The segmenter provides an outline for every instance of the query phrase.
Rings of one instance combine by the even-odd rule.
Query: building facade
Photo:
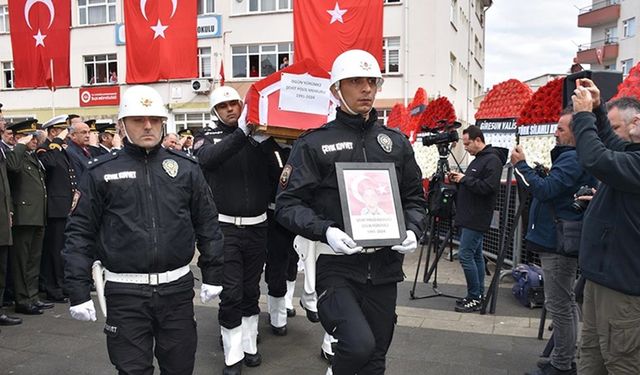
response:
[[[408,103],[418,87],[423,87],[430,97],[447,96],[454,105],[457,117],[464,122],[473,121],[473,99],[482,93],[484,78],[485,13],[492,4],[492,0],[462,0],[434,1],[412,0],[371,0],[384,2],[384,17],[383,36],[385,84],[375,103],[385,119],[394,103]],[[220,85],[220,68],[223,63],[225,84],[234,87],[243,95],[253,82],[276,71],[287,57],[289,64],[294,64],[292,0],[198,0],[198,52],[199,76],[189,80],[175,80],[152,83],[168,104],[170,115],[167,125],[168,132],[187,127],[200,128],[211,122],[207,92]],[[7,0],[0,0],[0,102],[4,104],[3,111],[9,121],[32,117],[44,120],[61,113],[74,113],[90,118],[115,118],[119,107],[111,101],[91,100],[102,95],[114,95],[126,89],[126,57],[123,18],[123,0],[71,0],[70,87],[59,87],[54,93],[47,89],[13,89],[13,65]]]
[[[582,64],[591,64],[591,70],[620,70],[626,76],[632,67],[638,63],[638,56],[640,56],[640,41],[637,23],[640,16],[640,0],[593,0],[592,5],[581,9],[578,18],[578,27],[591,28],[591,42],[580,45],[575,62]]]

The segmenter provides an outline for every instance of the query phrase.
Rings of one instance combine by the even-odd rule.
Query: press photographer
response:
[[[561,112],[555,133],[556,145],[551,151],[552,168],[548,171],[543,171],[538,163],[534,169],[527,164],[524,149],[518,145],[511,152],[511,162],[516,169],[515,173],[518,181],[532,196],[526,239],[526,249],[539,253],[544,276],[545,305],[553,320],[553,329],[554,349],[550,361],[529,374],[541,375],[552,374],[576,374],[575,364],[572,364],[575,356],[578,321],[578,315],[573,288],[577,272],[580,229],[583,211],[574,209],[574,194],[586,185],[594,186],[596,182],[579,164],[575,149],[575,139],[571,130],[572,109],[568,108]],[[586,206],[586,201],[580,201]]]
[[[486,145],[483,133],[479,127],[472,125],[463,131],[463,142],[465,150],[476,158],[467,167],[466,173],[454,172],[449,173],[449,181],[458,184],[456,224],[461,227],[460,235],[459,256],[467,284],[467,293],[466,297],[456,302],[455,312],[474,312],[480,309],[484,293],[484,284],[485,266],[482,248],[484,232],[489,230],[493,214],[494,206],[499,192],[502,169],[507,157],[506,152],[502,153],[490,145]]]
[[[640,258],[638,253],[640,213],[640,114],[634,115],[635,119],[629,125],[629,141],[625,141],[614,134],[600,98],[600,91],[590,79],[578,79],[572,98],[574,111],[573,131],[575,135],[577,156],[584,168],[600,181],[596,192],[588,207],[584,218],[579,261],[582,274],[587,280],[584,293],[582,341],[579,368],[580,374],[640,374],[640,290]]]

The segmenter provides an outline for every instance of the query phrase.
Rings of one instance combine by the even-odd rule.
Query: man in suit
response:
[[[47,132],[47,139],[37,150],[37,155],[46,170],[45,182],[47,191],[47,225],[45,231],[41,267],[40,280],[49,301],[61,303],[66,302],[63,284],[64,280],[63,265],[61,253],[64,242],[64,232],[66,220],[70,210],[73,195],[77,188],[75,172],[65,149],[64,140],[67,134],[67,115],[61,115],[53,118],[44,123],[43,127]]]
[[[14,211],[12,232],[13,238],[13,247],[10,253],[14,282],[16,304],[15,311],[19,313],[34,315],[43,313],[43,309],[52,308],[54,304],[41,302],[38,297],[38,281],[46,215],[46,192],[44,168],[36,156],[37,140],[32,136],[36,129],[37,120],[32,119],[11,125],[17,143],[12,152],[7,155],[7,165]]]
[[[69,140],[67,143],[67,148],[66,150],[76,174],[79,183],[87,168],[87,164],[93,157],[89,148],[90,142],[90,127],[77,116],[70,120],[70,125],[68,129]]]
[[[7,272],[9,248],[12,244],[11,221],[11,201],[10,190],[6,167],[6,155],[4,150],[0,148],[0,309],[3,305],[3,298],[6,285],[5,282],[7,276]],[[19,324],[23,321],[20,318],[8,316],[2,311],[0,311],[0,325],[14,325]],[[2,112],[2,105],[0,102],[0,134],[4,132],[6,124]]]

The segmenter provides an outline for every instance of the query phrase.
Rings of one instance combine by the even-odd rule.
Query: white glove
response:
[[[412,253],[416,250],[417,246],[417,239],[415,234],[412,230],[407,230],[407,236],[403,242],[399,245],[395,245],[390,248],[402,254]]]
[[[326,232],[326,236],[328,244],[336,253],[349,255],[359,253],[363,250],[362,246],[357,246],[356,242],[350,237],[346,233],[339,229],[334,227],[329,227]]]
[[[245,105],[238,119],[237,123],[239,128],[248,136],[251,132],[253,130],[253,126],[247,124],[246,119],[248,110],[248,106],[246,105]]]
[[[202,284],[201,289],[200,297],[202,303],[207,303],[213,300],[217,297],[219,296],[223,289],[223,287],[221,286],[212,285],[206,284]]]
[[[92,300],[74,306],[70,306],[70,314],[74,319],[82,321],[96,321],[96,312],[94,304]]]
[[[256,142],[261,143],[267,140],[270,136],[262,132],[254,132],[251,136]]]

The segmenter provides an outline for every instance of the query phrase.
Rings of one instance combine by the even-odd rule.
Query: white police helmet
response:
[[[219,104],[224,102],[233,101],[239,101],[242,107],[242,100],[238,92],[234,88],[227,86],[221,86],[213,91],[210,97],[210,107],[213,114],[214,110],[214,107]]]
[[[330,84],[332,86],[341,80],[349,78],[364,77],[377,78],[377,86],[381,88],[383,81],[381,71],[378,62],[373,55],[366,51],[357,49],[345,51],[334,60],[331,71]]]
[[[119,109],[118,121],[126,117],[135,116],[151,116],[160,117],[166,119],[168,116],[167,110],[159,93],[151,87],[143,85],[137,85],[131,87],[125,91],[122,97]]]

